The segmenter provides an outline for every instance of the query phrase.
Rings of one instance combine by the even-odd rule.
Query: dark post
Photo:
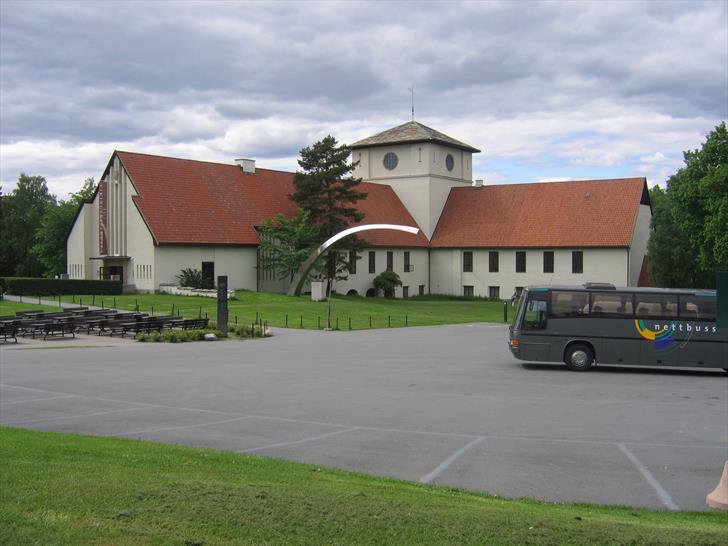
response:
[[[221,333],[222,337],[227,337],[228,333],[228,302],[227,298],[228,288],[228,279],[227,275],[222,275],[217,277],[217,328]]]
[[[717,327],[721,329],[728,328],[728,271],[718,271],[716,274],[717,300]]]
[[[503,302],[503,319],[506,324],[508,321],[508,309],[507,302]]]
[[[369,319],[369,327],[371,330],[372,326],[372,318],[370,314]]]
[[[288,328],[288,314],[286,314],[285,317],[285,327]]]

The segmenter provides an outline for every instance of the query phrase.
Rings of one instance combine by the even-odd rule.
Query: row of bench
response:
[[[96,330],[99,335],[107,334],[111,336],[118,332],[123,338],[128,333],[150,332],[176,328],[188,330],[206,328],[209,322],[209,318],[188,319],[172,315],[164,316],[150,316],[146,313],[130,312],[121,312],[111,309],[91,310],[81,307],[50,313],[39,311],[18,311],[15,316],[0,316],[0,338],[5,342],[12,338],[17,344],[17,336],[30,336],[43,335],[43,340],[50,336],[63,336],[70,335],[75,338],[75,334],[82,331],[89,333]]]

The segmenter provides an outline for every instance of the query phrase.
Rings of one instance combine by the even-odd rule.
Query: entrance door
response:
[[[205,282],[205,285],[211,288],[215,286],[215,279],[214,262],[202,262],[202,275]]]

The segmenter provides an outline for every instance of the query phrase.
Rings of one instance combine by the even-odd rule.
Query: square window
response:
[[[470,285],[464,285],[463,288],[463,295],[466,297],[473,297],[474,295],[474,286]]]
[[[489,298],[495,300],[500,299],[500,287],[498,286],[489,286]]]

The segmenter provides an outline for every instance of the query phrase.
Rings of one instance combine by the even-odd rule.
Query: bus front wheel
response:
[[[570,370],[577,371],[586,371],[590,369],[594,361],[594,353],[590,346],[583,344],[574,344],[567,349],[565,357],[565,364]]]

